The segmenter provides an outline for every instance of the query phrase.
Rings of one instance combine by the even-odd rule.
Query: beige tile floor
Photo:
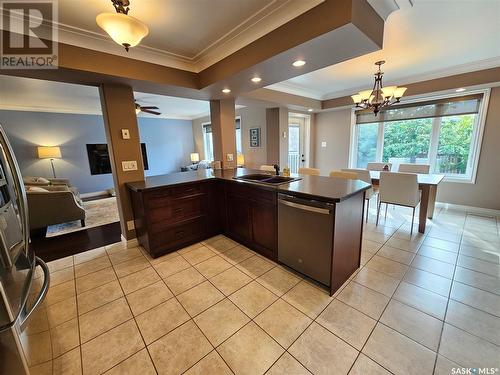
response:
[[[479,216],[471,212],[440,206],[425,235],[409,235],[409,209],[389,208],[387,217],[376,227],[373,214],[365,227],[362,254],[362,268],[331,298],[324,289],[223,236],[219,236],[154,260],[140,248],[125,249],[120,243],[49,263],[53,282],[44,304],[37,312],[21,338],[33,374],[254,374],[451,374],[453,368],[468,367],[498,368],[500,364],[500,255],[499,216]]]

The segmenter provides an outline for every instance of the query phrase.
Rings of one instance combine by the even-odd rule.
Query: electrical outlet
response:
[[[137,162],[138,161],[122,161],[122,171],[126,172],[127,171],[134,171],[138,169]]]
[[[130,139],[130,134],[129,129],[123,129],[121,130],[122,134],[122,139],[127,140],[125,139]]]
[[[135,225],[134,220],[131,220],[127,221],[127,229],[129,230],[133,230],[135,229]]]
[[[327,146],[327,142],[326,141],[322,141],[321,144],[321,146],[322,148],[326,148]]]
[[[234,159],[234,155],[232,154],[227,154],[227,160],[228,162],[232,162]]]

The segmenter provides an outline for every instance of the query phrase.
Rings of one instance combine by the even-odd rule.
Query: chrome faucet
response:
[[[276,175],[279,176],[280,172],[280,168],[278,164],[274,164],[273,166],[276,171]]]

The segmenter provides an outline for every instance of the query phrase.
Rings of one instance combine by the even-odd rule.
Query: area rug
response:
[[[81,227],[80,221],[76,221],[53,225],[48,227],[46,237],[51,237],[63,234],[99,226],[119,221],[119,217],[116,197],[110,197],[86,202],[82,202],[86,212],[85,227]]]

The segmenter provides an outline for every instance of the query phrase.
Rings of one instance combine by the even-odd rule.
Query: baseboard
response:
[[[80,194],[80,196],[82,199],[86,198],[90,198],[104,196],[110,196],[109,192],[107,191],[98,191],[96,192],[84,193]]]
[[[131,248],[139,246],[139,243],[137,238],[135,238],[127,240],[122,233],[121,237],[121,241],[123,245],[127,248]]]
[[[450,203],[440,202],[436,201],[436,207],[442,207],[448,210],[456,210],[463,211],[469,214],[475,214],[489,216],[500,216],[500,210],[478,207],[462,205]]]

